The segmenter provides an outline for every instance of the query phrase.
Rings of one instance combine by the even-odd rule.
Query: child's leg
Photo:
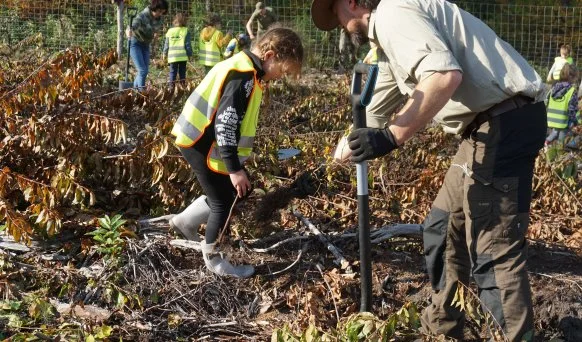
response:
[[[176,79],[177,71],[178,73],[177,67],[177,63],[174,62],[169,64],[170,71],[169,74],[169,81],[171,84],[171,86]]]
[[[145,58],[149,59],[149,45],[141,43],[134,39],[130,41],[131,46],[130,50],[130,54],[137,72],[134,82],[134,87],[139,88],[143,88],[145,85],[145,80],[148,73],[149,61]]]
[[[555,128],[551,128],[547,137],[546,138],[546,143],[550,143],[554,141],[558,136],[558,132]]]
[[[235,199],[236,193],[229,176],[216,173],[207,168],[205,155],[193,148],[180,148],[180,150],[188,162],[192,167],[206,195],[210,210],[206,230],[205,241],[201,244],[204,262],[207,268],[212,272],[219,275],[228,275],[243,278],[250,277],[254,272],[254,267],[250,265],[241,265],[235,266],[229,262],[228,257],[224,257],[219,251],[216,241],[227,220],[232,205]]]
[[[207,168],[206,161],[206,156],[193,148],[179,148],[183,155],[193,169],[202,188],[207,198],[207,202],[211,210],[208,219],[206,229],[205,239],[208,244],[216,242],[219,233],[223,228],[226,222],[236,195],[236,192],[228,176],[216,173]]]
[[[183,62],[178,62],[178,67],[179,77],[182,81],[186,79],[186,75],[187,63],[186,61],[181,61]]]
[[[567,135],[568,131],[567,129],[561,129],[556,131],[558,131],[558,141],[563,143]]]

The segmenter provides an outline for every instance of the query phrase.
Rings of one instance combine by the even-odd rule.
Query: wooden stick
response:
[[[170,241],[170,245],[181,248],[190,249],[195,249],[193,250],[201,251],[201,243],[197,241],[193,241],[180,239],[175,239]]]
[[[293,267],[298,263],[302,256],[304,252],[308,249],[309,245],[309,242],[307,242],[299,252],[299,253],[295,261],[291,264],[285,268],[281,270],[269,273],[267,276],[272,276],[280,274],[287,271]]]
[[[277,248],[284,244],[291,242],[301,240],[308,239],[312,238],[309,236],[295,236],[278,242],[269,247],[263,248],[252,248],[248,246],[245,244],[244,246],[248,249],[254,252],[261,253],[265,253]]]
[[[318,237],[318,238],[335,257],[336,258],[335,263],[339,265],[341,268],[346,270],[346,273],[354,273],[349,263],[341,253],[338,248],[333,245],[321,231],[306,218],[300,213],[295,209],[292,214],[297,217],[303,224],[309,228],[312,233]]]

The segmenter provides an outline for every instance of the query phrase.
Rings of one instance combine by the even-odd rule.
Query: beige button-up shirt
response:
[[[394,75],[399,89],[404,94],[411,94],[417,83],[434,73],[456,70],[463,72],[463,80],[450,100],[434,119],[444,127],[445,132],[460,134],[477,114],[513,96],[519,94],[539,100],[543,92],[543,84],[541,78],[522,56],[509,44],[501,39],[485,23],[453,4],[442,0],[383,0],[371,15],[368,36],[385,51],[390,68]]]

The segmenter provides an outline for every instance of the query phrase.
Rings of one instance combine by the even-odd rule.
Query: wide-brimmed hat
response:
[[[265,8],[265,4],[262,2],[257,2],[256,5],[256,9],[259,10],[263,9]]]
[[[330,31],[336,28],[340,25],[339,21],[335,15],[332,10],[332,6],[335,0],[313,0],[311,7],[311,13],[312,19],[316,27],[322,30],[326,31]]]

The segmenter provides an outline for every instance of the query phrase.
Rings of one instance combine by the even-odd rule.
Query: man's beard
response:
[[[350,39],[353,45],[358,46],[358,47],[365,44],[369,41],[368,34],[366,26],[362,23],[358,22],[355,27],[356,31],[354,32],[349,32]]]

